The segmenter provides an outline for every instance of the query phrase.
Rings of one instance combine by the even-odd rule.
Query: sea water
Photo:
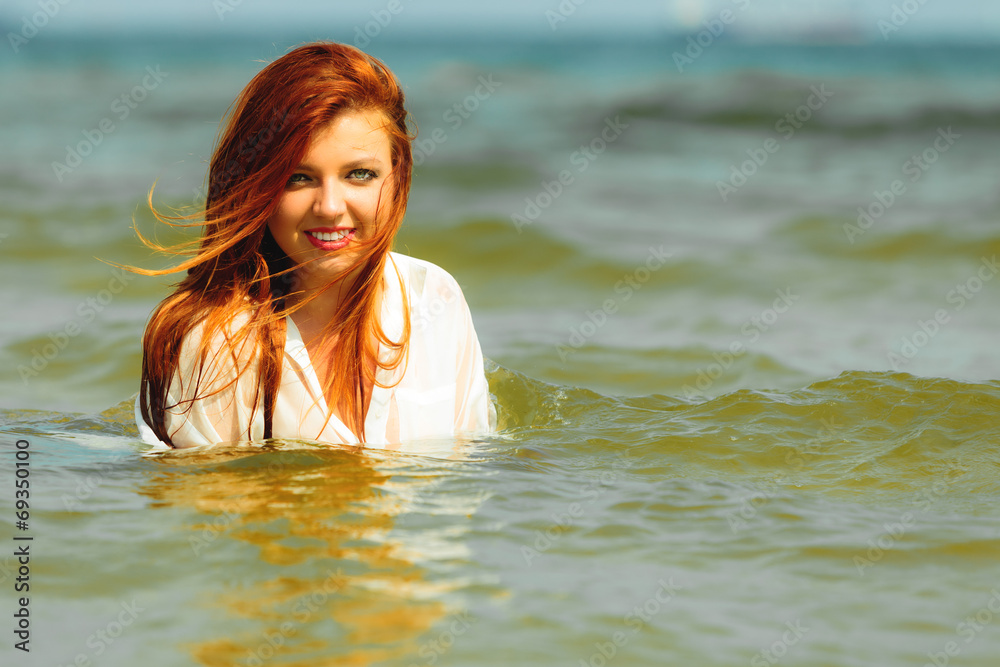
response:
[[[131,410],[141,365],[140,336],[148,314],[177,278],[141,278],[103,262],[167,266],[139,245],[132,225],[165,241],[178,239],[153,224],[144,199],[153,182],[161,208],[197,207],[220,117],[255,70],[291,45],[267,40],[59,39],[3,64],[0,244],[4,322],[0,327],[2,466],[4,664],[61,665],[835,665],[995,665],[1000,651],[999,413],[1000,247],[997,155],[1000,148],[1000,49],[949,45],[742,45],[721,40],[690,63],[677,63],[683,40],[552,42],[393,40],[385,36],[370,47],[401,77],[418,132],[412,199],[396,250],[436,262],[457,277],[473,310],[502,427],[490,438],[437,443],[449,456],[349,450],[294,440],[205,451],[154,453],[138,441]],[[30,655],[14,650],[19,574],[15,548],[30,543]],[[15,527],[18,462],[31,471],[28,528]]]

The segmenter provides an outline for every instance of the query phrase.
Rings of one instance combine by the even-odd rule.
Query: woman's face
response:
[[[358,256],[357,241],[371,239],[376,233],[378,203],[389,206],[394,188],[391,170],[391,140],[384,127],[384,116],[376,111],[345,111],[313,135],[305,155],[290,177],[268,226],[276,242],[292,261],[299,265],[297,275],[306,289],[321,287],[354,264]]]

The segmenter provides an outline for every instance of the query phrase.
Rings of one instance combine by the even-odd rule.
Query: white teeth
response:
[[[323,232],[308,232],[320,241],[328,242],[341,240],[349,234],[350,230],[345,230],[331,233]]]

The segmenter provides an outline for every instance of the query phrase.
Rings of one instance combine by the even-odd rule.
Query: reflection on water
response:
[[[187,538],[192,554],[191,567],[206,567],[206,557],[220,541],[238,541],[254,552],[254,562],[219,568],[220,588],[207,594],[204,601],[245,622],[246,632],[203,640],[187,645],[196,663],[210,666],[259,665],[272,661],[284,665],[365,665],[418,652],[418,639],[453,610],[441,597],[448,585],[428,582],[412,544],[404,546],[390,535],[395,519],[424,480],[393,481],[393,460],[347,450],[306,448],[294,443],[280,442],[264,447],[234,447],[191,452],[174,451],[156,454],[164,469],[155,473],[141,490],[158,508],[177,507],[194,509],[203,519],[189,526]]]
[[[144,611],[109,650],[106,665],[551,665],[584,662],[614,644],[621,665],[746,665],[799,618],[810,631],[781,664],[920,664],[955,637],[955,625],[988,602],[983,583],[998,579],[996,414],[1000,411],[1000,383],[973,384],[895,374],[854,372],[791,391],[739,391],[700,401],[657,395],[616,398],[569,386],[550,385],[493,365],[489,374],[505,431],[466,450],[465,460],[335,448],[302,441],[141,454],[126,402],[97,416],[0,411],[0,430],[31,439],[39,534],[39,578],[52,593],[39,596],[38,636],[59,636],[40,664],[72,664],[74,656],[97,657],[86,641],[129,603]],[[621,647],[614,641],[632,610],[653,598],[665,580],[682,590]],[[963,664],[995,666],[996,641],[986,634],[962,650]]]

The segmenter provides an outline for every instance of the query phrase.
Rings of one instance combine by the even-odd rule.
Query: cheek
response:
[[[385,222],[385,218],[391,210],[393,205],[393,197],[394,189],[391,181],[386,181],[380,190],[374,190],[366,205],[366,216],[369,221],[380,226]]]
[[[294,231],[301,216],[301,202],[296,199],[296,197],[286,194],[281,197],[277,206],[268,224],[273,234]]]
[[[282,217],[280,209],[275,211],[268,221],[267,226],[272,235],[280,245],[283,237],[282,233],[285,227]]]
[[[288,254],[291,250],[290,246],[292,240],[297,232],[296,219],[287,202],[282,202],[278,206],[268,222],[267,226],[278,245]]]
[[[353,206],[357,216],[361,221],[367,225],[372,225],[377,222],[379,207],[379,198],[377,190],[373,192],[366,192],[365,194],[354,199]]]

